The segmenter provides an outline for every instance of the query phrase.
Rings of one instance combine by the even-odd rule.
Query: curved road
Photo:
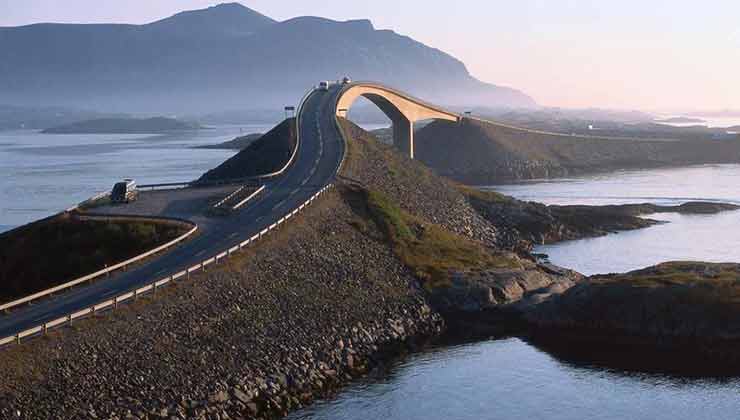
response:
[[[296,159],[284,174],[267,182],[265,190],[244,208],[221,223],[217,223],[191,240],[126,272],[120,272],[89,285],[69,291],[56,297],[43,299],[33,304],[18,308],[0,318],[0,337],[6,337],[58,318],[135,289],[155,280],[181,271],[238,244],[258,233],[298,207],[319,190],[333,181],[344,154],[344,142],[335,124],[335,108],[337,99],[341,92],[341,85],[333,85],[328,92],[316,90],[306,99],[299,114],[298,127],[300,134],[300,143]]]

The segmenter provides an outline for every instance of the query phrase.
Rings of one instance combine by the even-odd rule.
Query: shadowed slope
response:
[[[198,181],[220,181],[257,176],[271,173],[280,170],[290,158],[296,146],[296,138],[295,119],[291,118],[284,121],[252,143],[240,152],[217,167],[205,173]]]

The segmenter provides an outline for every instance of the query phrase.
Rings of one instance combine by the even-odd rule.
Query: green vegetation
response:
[[[368,214],[392,246],[394,251],[406,266],[412,269],[428,290],[450,286],[449,273],[453,270],[471,270],[493,268],[511,268],[518,267],[519,263],[509,257],[496,254],[481,244],[450,232],[437,225],[425,222],[401,209],[386,196],[378,191],[361,190]]]
[[[740,267],[736,264],[713,264],[698,262],[669,262],[645,269],[624,274],[593,278],[593,284],[597,287],[607,287],[617,284],[633,288],[646,289],[666,289],[683,303],[706,303],[710,302],[737,305],[736,310],[740,311]]]
[[[514,199],[511,197],[492,190],[482,190],[475,188],[462,184],[457,184],[457,189],[467,197],[477,199],[485,202],[492,203],[503,203],[512,202]]]
[[[127,223],[95,221],[80,221],[68,215],[61,215],[24,226],[0,235],[0,302],[5,302],[40,291],[96,271],[152,249],[185,233],[185,228],[179,225],[149,222]]]

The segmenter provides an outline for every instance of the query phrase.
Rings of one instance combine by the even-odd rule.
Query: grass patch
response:
[[[364,199],[367,215],[371,217],[382,233],[390,243],[394,251],[406,266],[412,269],[427,290],[450,286],[449,271],[476,270],[495,268],[520,268],[519,262],[505,255],[497,255],[480,243],[450,232],[435,224],[427,223],[403,210],[386,196],[378,191],[359,190]]]
[[[117,263],[149,250],[169,241],[185,233],[187,229],[181,225],[149,222],[124,222],[82,221],[65,214],[30,224],[0,235],[0,302],[5,302],[43,290]]]
[[[740,312],[740,266],[736,264],[716,264],[697,262],[669,262],[645,269],[623,274],[607,276],[600,276],[593,279],[595,285],[607,288],[614,286],[621,285],[636,289],[669,294],[675,299],[686,303],[705,304],[730,304]]]
[[[512,197],[490,190],[482,190],[465,185],[461,184],[456,184],[457,189],[464,195],[469,198],[477,199],[485,202],[496,203],[505,203],[513,201]]]

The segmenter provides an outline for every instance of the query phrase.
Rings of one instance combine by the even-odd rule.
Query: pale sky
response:
[[[316,15],[338,20],[368,18],[380,29],[391,29],[449,53],[464,61],[473,75],[487,82],[514,87],[531,95],[541,105],[571,107],[602,107],[651,110],[740,108],[740,1],[734,0],[606,0],[466,0],[450,1],[428,0],[384,0],[362,1],[340,0],[242,0],[242,4],[278,20],[304,15]],[[201,8],[216,4],[219,0],[0,0],[0,26],[13,26],[39,22],[100,22],[145,23],[185,10]]]

